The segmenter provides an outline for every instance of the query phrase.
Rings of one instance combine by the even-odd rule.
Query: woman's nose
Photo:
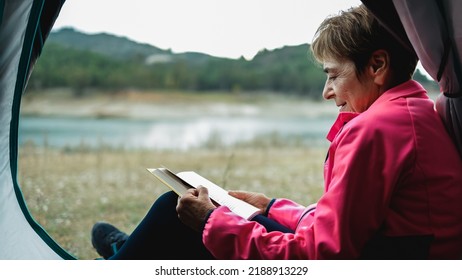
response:
[[[323,98],[327,100],[328,100],[334,97],[334,93],[333,89],[328,82],[329,81],[326,81],[322,94]]]

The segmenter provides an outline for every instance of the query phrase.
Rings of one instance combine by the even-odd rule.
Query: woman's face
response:
[[[340,112],[352,112],[361,113],[368,109],[371,104],[380,96],[379,87],[374,83],[374,79],[370,74],[371,69],[367,68],[361,75],[361,79],[358,78],[355,66],[353,62],[349,60],[340,60],[330,59],[323,62],[324,71],[327,75],[327,79],[323,91],[323,96],[326,100],[333,99],[338,107],[340,107]]]

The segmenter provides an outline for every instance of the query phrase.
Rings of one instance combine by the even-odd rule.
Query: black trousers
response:
[[[150,260],[173,260],[177,259],[184,260],[201,260],[214,259],[210,252],[206,249],[203,243],[201,234],[191,229],[182,223],[178,218],[176,208],[178,197],[174,192],[167,192],[160,196],[154,203],[149,211],[124,244],[116,254],[109,259],[116,260],[139,260],[143,259]],[[253,219],[266,227],[268,231],[294,232],[289,229],[262,215],[258,215]]]

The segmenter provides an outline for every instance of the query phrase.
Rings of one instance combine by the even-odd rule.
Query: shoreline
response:
[[[147,119],[160,118],[184,118],[205,116],[228,117],[237,117],[241,116],[252,117],[319,117],[336,115],[338,110],[333,102],[325,101],[314,101],[301,97],[286,96],[271,94],[247,94],[233,95],[232,93],[226,94],[178,93],[148,93],[132,92],[124,94],[97,94],[80,98],[73,97],[67,92],[50,91],[50,92],[37,94],[33,93],[24,96],[21,105],[21,115],[27,116],[105,118]]]

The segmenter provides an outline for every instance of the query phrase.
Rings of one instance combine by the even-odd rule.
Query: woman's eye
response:
[[[336,79],[338,77],[336,76],[328,76],[328,80],[331,81]]]

